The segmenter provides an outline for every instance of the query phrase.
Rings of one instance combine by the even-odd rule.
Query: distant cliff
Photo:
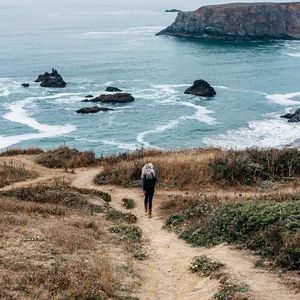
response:
[[[219,5],[204,6],[193,12],[185,12],[179,13],[174,23],[165,29],[158,33],[158,35],[167,35],[200,39],[206,38],[211,39],[243,39],[247,40],[256,39],[300,39],[300,2],[292,3],[234,3]]]

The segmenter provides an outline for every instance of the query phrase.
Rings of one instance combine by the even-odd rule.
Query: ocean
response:
[[[111,154],[140,148],[175,149],[202,147],[218,147],[238,149],[249,147],[283,147],[300,138],[300,124],[290,124],[279,116],[300,107],[300,41],[230,42],[197,41],[154,35],[174,21],[176,14],[163,12],[167,9],[176,8],[184,10],[193,10],[205,4],[218,3],[222,1],[189,1],[185,4],[180,1],[168,1],[74,0],[62,1],[54,0],[46,4],[37,0],[0,0],[0,151],[10,147],[26,147],[33,146],[49,149],[64,144],[84,150],[93,150],[98,154]],[[119,105],[102,105],[116,110],[92,115],[79,115],[74,111],[87,105],[81,102],[88,93],[98,97],[110,84],[132,94],[136,98],[135,102]],[[55,67],[68,83],[65,89],[46,89],[33,82],[39,74],[50,71]],[[212,100],[185,95],[183,91],[197,79],[204,79],[215,87],[217,94]],[[25,82],[31,83],[27,90],[20,85]]]

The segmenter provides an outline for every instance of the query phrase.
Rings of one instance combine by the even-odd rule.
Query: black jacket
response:
[[[152,178],[148,179],[147,179],[146,175],[145,175],[142,180],[142,189],[146,191],[149,190],[153,190],[155,189],[156,181],[157,183],[157,178],[156,176]]]

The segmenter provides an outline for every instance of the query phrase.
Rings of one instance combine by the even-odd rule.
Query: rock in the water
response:
[[[300,109],[298,109],[294,112],[296,113],[288,113],[280,117],[288,119],[288,122],[294,123],[295,122],[300,122]]]
[[[183,11],[176,9],[168,9],[166,10],[165,11],[165,12],[170,13],[178,12],[177,13],[182,12]]]
[[[203,80],[196,80],[192,86],[185,90],[185,94],[190,94],[198,96],[207,97],[212,97],[216,95],[216,92],[212,86],[207,82]]]
[[[86,98],[93,98],[93,95],[88,95],[86,96],[84,97]]]
[[[104,94],[99,96],[92,99],[88,99],[81,101],[84,102],[93,102],[112,103],[122,103],[133,102],[135,99],[131,94],[127,93],[115,93],[117,94],[108,95]]]
[[[101,111],[105,112],[109,111],[113,111],[114,109],[107,108],[103,108],[95,106],[96,107],[85,107],[78,110],[76,112],[80,114],[84,114],[97,113]]]
[[[41,82],[40,86],[44,87],[53,88],[63,88],[66,86],[66,82],[65,82],[60,74],[54,69],[53,68],[51,73],[46,72],[45,74],[41,75],[38,76],[37,80],[34,81],[37,82]]]
[[[120,88],[114,87],[107,87],[106,90],[108,92],[122,92],[122,90],[118,89]]]
[[[292,119],[293,118],[295,114],[289,113],[286,114],[281,116],[281,118]]]
[[[230,40],[239,39],[243,40],[264,39],[300,39],[300,1],[293,3],[235,3],[204,6],[195,11],[179,13],[174,23],[159,33],[157,35],[167,35],[200,39],[213,39]]]
[[[28,88],[30,85],[28,83],[24,83],[21,85],[25,88]]]

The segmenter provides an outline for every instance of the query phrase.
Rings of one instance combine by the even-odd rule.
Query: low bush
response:
[[[106,215],[107,220],[114,221],[124,221],[129,224],[132,224],[137,222],[137,218],[134,214],[130,213],[124,213],[118,210],[112,208],[110,209],[109,209]]]
[[[98,161],[95,156],[95,153],[91,151],[86,151],[82,152],[76,149],[65,146],[60,146],[62,147],[45,152],[38,157],[37,162],[40,164],[49,168],[59,168],[70,169],[74,168],[85,167],[93,165],[97,165]]]
[[[27,170],[24,165],[18,164],[11,162],[9,163],[5,163],[2,165],[0,165],[0,188],[10,184],[28,179],[37,177],[37,173],[33,172]]]
[[[272,149],[262,150],[254,148],[241,151],[227,151],[216,154],[215,158],[210,162],[209,167],[212,173],[212,179],[215,181],[220,181],[225,184],[239,184],[252,185],[259,181],[266,180],[273,180],[277,181],[295,177],[300,175],[300,152],[296,149]]]
[[[134,225],[126,225],[122,224],[120,225],[114,226],[109,229],[109,231],[113,233],[118,235],[121,242],[122,241],[123,242],[127,250],[133,253],[133,257],[138,260],[145,260],[148,256],[146,252],[142,249],[142,230],[138,227]]]
[[[127,198],[123,198],[122,200],[123,206],[127,209],[133,209],[135,206],[135,201],[133,199]]]
[[[84,206],[88,203],[81,194],[75,191],[70,187],[64,185],[60,186],[50,186],[36,185],[38,186],[33,186],[18,188],[6,191],[1,191],[0,195],[7,197],[12,197],[20,201],[27,201],[40,203],[57,204],[69,207],[80,207]]]
[[[220,269],[224,267],[224,264],[218,261],[214,261],[210,259],[206,256],[205,255],[201,255],[201,256],[194,257],[194,258],[191,264],[190,269],[193,273],[196,273],[201,276],[208,277],[213,277],[216,273],[220,271]]]
[[[33,147],[31,148],[24,148],[26,149],[18,148],[10,148],[0,153],[0,157],[4,157],[20,155],[35,155],[40,154],[44,152],[42,149]]]
[[[195,246],[210,246],[225,242],[242,244],[246,247],[259,252],[262,255],[273,259],[276,265],[288,269],[300,269],[300,200],[291,202],[278,202],[266,201],[262,202],[252,201],[241,203],[231,203],[227,204],[221,203],[210,203],[202,202],[188,206],[180,213],[176,213],[171,215],[166,218],[165,225],[176,232],[185,240],[189,243]]]

